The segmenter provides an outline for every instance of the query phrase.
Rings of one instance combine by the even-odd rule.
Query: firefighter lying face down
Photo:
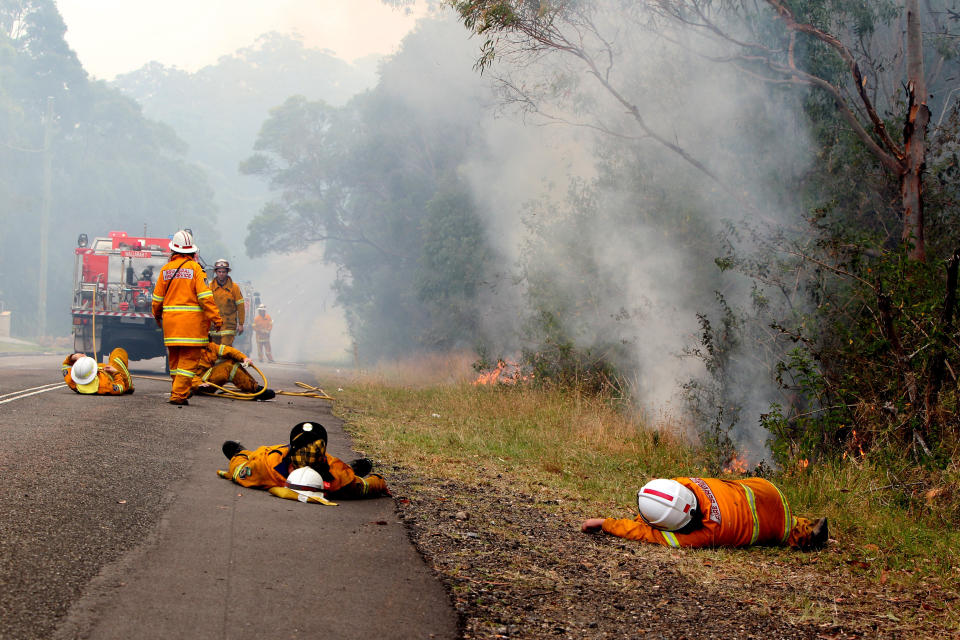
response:
[[[266,489],[273,495],[287,499],[324,504],[333,504],[326,499],[355,499],[391,495],[382,476],[371,473],[372,463],[367,459],[359,459],[347,464],[326,452],[327,436],[325,428],[317,422],[303,422],[293,426],[288,444],[261,447],[250,451],[236,441],[226,441],[221,449],[230,462],[228,471],[219,470],[217,474],[244,487]]]
[[[61,369],[66,384],[78,394],[117,395],[130,394],[134,392],[134,388],[131,376],[128,369],[128,359],[127,352],[123,349],[118,347],[110,353],[108,364],[98,364],[96,360],[82,353],[75,353],[68,355],[62,364]]]
[[[584,532],[603,531],[615,536],[673,547],[739,547],[753,545],[782,545],[803,551],[822,550],[828,539],[827,519],[823,517],[815,521],[793,515],[786,499],[776,486],[763,478],[749,478],[731,481],[714,478],[679,477],[674,479],[659,478],[647,483],[638,492],[639,515],[635,519],[595,518],[586,520],[580,529]]]

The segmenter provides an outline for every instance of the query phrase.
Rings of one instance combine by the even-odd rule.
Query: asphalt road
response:
[[[456,617],[447,594],[410,543],[389,498],[342,502],[336,507],[282,500],[262,491],[244,489],[215,475],[227,466],[219,446],[229,438],[251,447],[285,442],[291,426],[306,419],[322,422],[330,434],[329,452],[347,460],[356,455],[325,400],[284,395],[265,403],[194,397],[187,408],[166,404],[169,382],[135,378],[136,394],[120,397],[79,396],[59,383],[60,356],[7,356],[0,361],[0,639],[65,638],[223,638],[456,638]],[[304,368],[281,364],[261,366],[271,387],[295,391],[294,380],[317,384]],[[162,377],[162,360],[132,363],[133,374]]]

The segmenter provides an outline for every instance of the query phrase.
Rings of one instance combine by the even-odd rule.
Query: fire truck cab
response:
[[[166,356],[162,333],[153,319],[151,308],[153,287],[162,267],[169,260],[169,238],[133,237],[122,231],[111,231],[107,237],[97,237],[88,242],[86,234],[80,234],[75,252],[74,295],[72,306],[74,348],[77,352],[94,353],[94,334],[98,361],[114,347],[123,347],[132,361]]]

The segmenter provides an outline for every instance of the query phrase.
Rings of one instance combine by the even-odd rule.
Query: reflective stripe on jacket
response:
[[[206,283],[206,275],[199,264],[185,256],[176,256],[161,269],[153,294],[152,310],[157,323],[163,328],[165,346],[205,346],[209,340],[208,336],[210,325],[222,325],[222,320],[210,290]]]
[[[225,284],[221,286],[215,277],[210,283],[209,286],[223,321],[223,327],[219,332],[211,331],[213,335],[235,335],[237,327],[245,323],[245,304],[239,286],[228,277]]]
[[[794,520],[788,502],[776,486],[761,477],[729,481],[715,478],[695,478],[679,477],[674,479],[693,491],[697,498],[703,525],[687,533],[661,531],[650,526],[639,515],[633,520],[607,518],[602,525],[604,532],[621,537],[675,547],[688,547],[747,546],[753,544],[785,544]]]

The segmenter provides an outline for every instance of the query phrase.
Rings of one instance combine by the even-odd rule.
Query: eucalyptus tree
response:
[[[924,68],[924,24],[928,40],[927,53],[935,53],[934,73],[940,73],[946,61],[956,58],[956,47],[948,30],[958,14],[952,3],[926,2],[922,11],[917,0],[864,2],[680,0],[586,2],[579,0],[450,0],[466,27],[485,38],[478,67],[488,70],[496,59],[519,63],[550,55],[571,57],[596,83],[631,116],[640,134],[680,157],[711,180],[719,181],[718,172],[672,138],[670,130],[652,127],[642,106],[617,70],[621,51],[631,32],[656,33],[659,38],[715,62],[735,65],[750,77],[765,83],[809,87],[828,95],[839,115],[868,151],[900,185],[901,236],[913,259],[924,261],[923,175],[927,154],[927,130],[930,120],[927,73]],[[887,118],[898,112],[902,134],[892,133]],[[907,104],[898,109],[894,91],[903,86]],[[520,99],[529,102],[543,96],[525,95]],[[657,87],[641,87],[642,91],[656,91]],[[891,83],[891,71],[900,76]]]

